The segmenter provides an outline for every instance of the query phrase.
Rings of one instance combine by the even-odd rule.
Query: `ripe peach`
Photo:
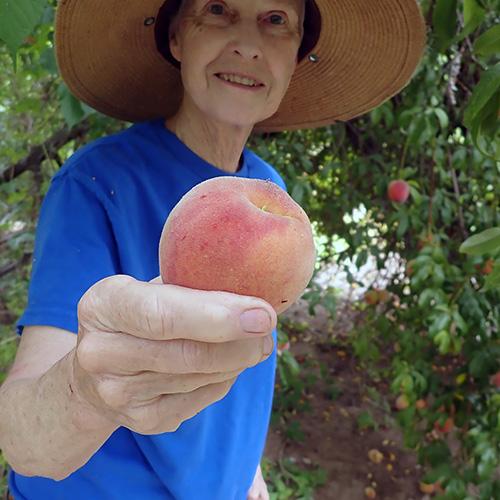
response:
[[[427,403],[424,399],[420,399],[416,401],[416,408],[419,409],[425,409],[427,407]]]
[[[408,408],[409,406],[409,402],[406,396],[407,395],[401,394],[396,400],[395,405],[398,410],[403,410]]]
[[[408,199],[410,192],[410,188],[407,182],[403,180],[394,180],[389,183],[387,192],[390,200],[394,202],[400,203],[404,203]]]
[[[365,302],[369,305],[375,305],[377,304],[379,300],[379,296],[377,291],[375,290],[370,290],[368,291],[367,291],[364,298]]]
[[[422,493],[431,494],[435,492],[436,488],[435,484],[431,484],[423,482],[420,482],[419,485],[420,490]]]
[[[364,493],[367,498],[371,499],[375,499],[376,497],[376,491],[373,487],[369,486],[364,489]]]
[[[439,420],[434,423],[434,428],[438,431],[443,433],[447,433],[453,430],[454,426],[454,419],[450,417],[448,417],[445,421],[443,425],[440,424]]]
[[[481,268],[481,272],[483,275],[487,275],[492,273],[494,266],[494,260],[491,258],[485,262],[485,263],[482,269]]]
[[[381,303],[386,303],[391,299],[391,295],[387,290],[383,289],[384,290],[378,290],[378,301]]]
[[[316,257],[316,252],[311,225],[307,215],[300,205],[295,202],[287,192],[271,181],[223,176],[209,179],[195,186],[180,199],[167,218],[160,238],[159,253],[160,273],[163,282],[201,290],[224,291],[261,298],[271,304],[278,315],[289,308],[302,294],[313,274]]]
[[[491,382],[496,388],[500,388],[500,371],[499,371],[491,377]]]

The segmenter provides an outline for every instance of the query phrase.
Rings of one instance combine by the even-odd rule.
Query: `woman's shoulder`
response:
[[[148,128],[148,122],[134,124],[129,127],[106,136],[100,137],[89,142],[73,152],[53,178],[67,175],[74,176],[85,176],[94,177],[97,171],[101,175],[107,175],[116,178],[117,174],[124,175],[129,168],[137,169],[138,165],[144,161],[141,152],[154,145],[154,138]]]

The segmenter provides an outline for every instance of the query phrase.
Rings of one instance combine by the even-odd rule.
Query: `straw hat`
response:
[[[275,115],[255,125],[255,133],[317,127],[348,120],[372,110],[399,92],[408,84],[420,61],[426,45],[426,27],[417,0],[306,0],[305,33],[299,53],[299,62],[280,107]],[[104,114],[124,121],[135,122],[170,116],[177,111],[183,92],[179,68],[168,47],[168,25],[181,0],[60,0],[56,15],[55,38],[56,56],[61,75],[71,91],[77,98]]]

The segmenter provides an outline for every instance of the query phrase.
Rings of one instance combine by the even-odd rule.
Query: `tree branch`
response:
[[[448,163],[452,177],[454,192],[458,207],[459,225],[461,233],[462,239],[464,242],[468,237],[468,233],[465,226],[464,216],[461,202],[460,201],[460,190],[456,173],[453,164],[452,158],[449,150],[447,147],[447,153]]]
[[[67,143],[71,141],[87,134],[90,128],[89,121],[85,120],[80,123],[68,131],[67,126],[61,129],[41,145],[33,146],[27,156],[22,160],[6,169],[0,173],[0,184],[8,182],[12,180],[28,170],[34,171],[40,168],[41,163],[49,157],[57,157],[58,150]]]
[[[0,247],[9,242],[9,241],[22,234],[25,233],[25,230],[19,230],[15,231],[9,232],[0,236]]]
[[[18,266],[27,264],[31,260],[32,254],[30,253],[25,253],[22,258],[15,262],[12,262],[0,268],[0,278],[3,278],[5,276],[18,268]]]

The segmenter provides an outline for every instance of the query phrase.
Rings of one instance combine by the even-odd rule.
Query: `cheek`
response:
[[[280,50],[274,50],[269,53],[268,58],[269,64],[276,81],[281,85],[286,86],[288,85],[295,71],[298,60],[298,47],[294,44],[287,45],[280,47]]]
[[[285,91],[288,87],[296,67],[295,58],[293,60],[287,63],[283,62],[282,64],[276,66],[276,73],[278,82],[280,87]]]

